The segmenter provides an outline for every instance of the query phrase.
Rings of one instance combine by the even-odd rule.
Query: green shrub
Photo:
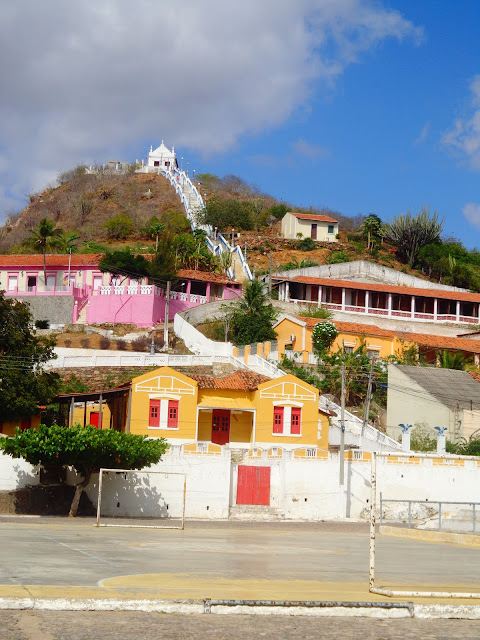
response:
[[[133,233],[134,227],[134,223],[129,217],[124,214],[119,214],[111,218],[101,226],[106,229],[108,238],[116,240],[122,240],[127,238]]]
[[[348,262],[350,261],[349,255],[343,250],[339,251],[338,251],[331,253],[327,260],[327,264],[335,264],[339,263]]]
[[[308,251],[314,250],[317,246],[315,242],[312,238],[305,238],[303,239],[298,241],[296,246],[297,250]]]

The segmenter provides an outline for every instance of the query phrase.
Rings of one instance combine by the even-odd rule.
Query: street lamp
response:
[[[183,157],[181,157],[181,172],[183,172]]]
[[[187,161],[187,173],[186,171],[188,177],[189,175],[189,164]]]

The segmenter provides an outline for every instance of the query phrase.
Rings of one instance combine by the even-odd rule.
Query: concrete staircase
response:
[[[246,521],[250,520],[257,521],[277,521],[284,520],[285,517],[283,512],[278,509],[269,506],[259,505],[234,505],[229,508],[229,520],[241,520]]]

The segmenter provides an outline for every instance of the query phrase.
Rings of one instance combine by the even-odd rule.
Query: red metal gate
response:
[[[270,505],[270,467],[248,466],[238,465],[237,495],[236,504],[255,505]]]

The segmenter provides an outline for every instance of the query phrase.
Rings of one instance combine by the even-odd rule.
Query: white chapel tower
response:
[[[178,167],[175,154],[174,148],[173,146],[171,151],[166,147],[162,139],[161,145],[153,151],[152,145],[148,155],[147,166],[161,170],[167,171],[172,170]]]

